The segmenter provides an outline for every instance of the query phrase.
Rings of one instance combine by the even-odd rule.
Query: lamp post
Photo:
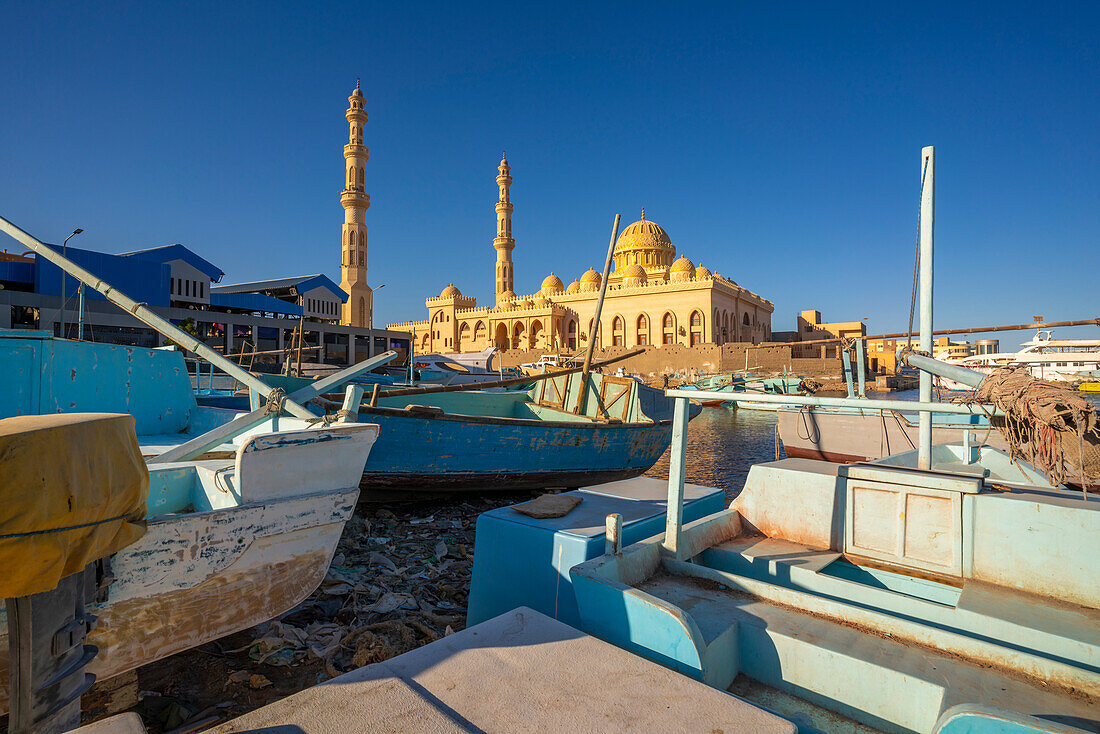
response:
[[[374,353],[374,348],[373,343],[374,339],[373,332],[373,301],[375,293],[385,287],[385,283],[371,290],[371,298],[368,322],[368,358],[372,357]]]
[[[66,275],[64,269],[61,272],[61,303],[59,320],[60,324],[60,337],[65,339],[65,302],[66,294],[65,281]],[[73,237],[83,232],[83,229],[77,228],[63,241],[63,256],[67,256],[67,242]]]

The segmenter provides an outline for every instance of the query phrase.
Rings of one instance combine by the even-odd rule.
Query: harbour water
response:
[[[768,411],[740,410],[724,407],[707,407],[689,423],[686,477],[687,482],[725,490],[728,499],[732,500],[740,491],[752,465],[785,457],[781,447],[777,450],[777,442],[775,434],[776,415]],[[646,475],[654,477],[667,478],[670,452],[666,451]],[[873,398],[915,401],[918,397],[918,390],[867,395]],[[1100,395],[1080,393],[1099,407]]]

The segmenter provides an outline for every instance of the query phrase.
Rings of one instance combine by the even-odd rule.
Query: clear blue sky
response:
[[[114,252],[181,241],[226,270],[226,282],[321,271],[338,280],[346,98],[359,76],[367,102],[369,267],[372,285],[379,285],[376,322],[424,317],[423,299],[451,282],[487,303],[493,288],[495,167],[504,148],[512,164],[517,291],[532,292],[551,269],[567,282],[602,259],[615,212],[633,222],[643,204],[683,253],[776,302],[773,329],[791,329],[798,310],[817,307],[828,320],[868,319],[872,333],[905,328],[917,214],[920,146],[937,145],[937,325],[942,327],[1100,316],[1097,280],[1100,256],[1100,6],[1096,3],[881,3],[541,4],[512,3],[468,9],[464,3],[242,3],[6,3],[0,13],[5,39],[0,48],[0,212],[36,235],[54,242],[81,226],[80,246]]]

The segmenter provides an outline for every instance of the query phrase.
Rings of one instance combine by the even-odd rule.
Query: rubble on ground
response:
[[[441,499],[380,505],[361,504],[346,526],[324,581],[304,602],[277,619],[140,668],[138,674],[141,702],[133,701],[151,733],[226,720],[356,668],[389,659],[464,628],[474,553],[474,533],[477,516],[490,509],[533,499],[544,491],[499,494],[447,496]],[[99,718],[93,710],[84,723]]]

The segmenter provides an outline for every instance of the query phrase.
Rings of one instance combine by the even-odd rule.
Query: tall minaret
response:
[[[509,190],[512,181],[509,165],[503,153],[496,181],[499,188],[499,199],[496,205],[497,227],[494,245],[497,254],[496,265],[496,288],[497,304],[501,304],[501,295],[507,291],[513,291],[513,266],[511,254],[516,244],[512,236],[512,218],[513,206],[510,201]]]
[[[365,192],[365,165],[369,157],[369,150],[363,143],[363,129],[368,117],[364,107],[364,99],[357,80],[356,88],[348,99],[349,107],[345,113],[349,124],[349,143],[343,147],[346,161],[345,188],[341,194],[341,203],[345,210],[341,270],[341,287],[349,296],[349,300],[343,307],[341,324],[366,328],[372,319],[372,292],[366,282],[367,266],[367,229],[365,225],[365,213],[370,205],[370,197]]]

